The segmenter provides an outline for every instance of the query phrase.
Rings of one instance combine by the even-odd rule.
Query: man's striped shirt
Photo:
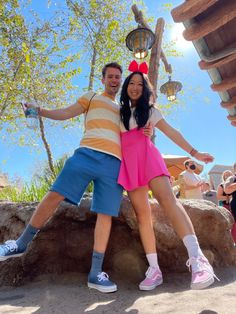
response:
[[[119,106],[115,100],[111,98],[111,96],[105,93],[101,94],[96,94],[93,98],[94,92],[90,91],[79,98],[77,102],[85,109],[85,132],[83,137],[80,143],[80,147],[85,147],[112,155],[120,159],[121,159],[120,134],[120,119]]]

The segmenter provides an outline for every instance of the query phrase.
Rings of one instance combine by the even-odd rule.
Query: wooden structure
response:
[[[236,127],[236,0],[185,0],[182,4],[172,10],[171,14],[175,22],[182,22],[186,28],[183,35],[186,40],[192,41],[201,59],[198,66],[203,70],[207,70],[211,78],[213,83],[211,87],[213,91],[218,92],[222,101],[220,105],[228,111],[228,118],[232,125]]]
[[[208,173],[209,177],[210,177],[210,181],[213,189],[217,190],[218,185],[222,182],[222,175],[224,171],[229,170],[233,172],[233,167],[231,166],[223,165],[219,165],[217,164],[213,166]]]
[[[155,41],[153,46],[151,50],[151,54],[149,64],[149,70],[148,77],[153,87],[154,91],[155,98],[154,101],[156,100],[157,94],[157,86],[159,71],[160,59],[163,63],[165,68],[165,71],[171,74],[172,70],[171,66],[168,62],[164,53],[162,49],[162,40],[164,29],[164,27],[165,23],[163,18],[159,18],[157,21],[155,31]],[[150,29],[149,25],[146,23],[143,17],[142,11],[138,9],[136,5],[132,5],[132,10],[134,14],[135,20],[138,24],[146,28]]]
[[[165,162],[169,172],[171,176],[175,177],[175,179],[178,179],[179,174],[185,170],[184,162],[191,158],[188,156],[168,155],[162,154],[162,156]],[[195,173],[200,174],[203,170],[203,165],[200,164],[195,161],[196,167],[197,167]]]

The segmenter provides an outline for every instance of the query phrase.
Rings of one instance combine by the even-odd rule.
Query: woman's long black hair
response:
[[[129,130],[129,123],[131,115],[130,103],[130,99],[128,95],[127,90],[129,83],[132,77],[136,74],[137,74],[141,75],[143,83],[143,92],[140,98],[138,99],[136,107],[134,111],[134,117],[139,129],[145,126],[148,120],[150,115],[150,110],[154,106],[150,105],[150,99],[152,94],[153,94],[151,85],[146,77],[140,72],[133,72],[126,78],[123,84],[121,92],[120,101],[121,106],[120,111],[121,120],[123,123],[126,129]]]

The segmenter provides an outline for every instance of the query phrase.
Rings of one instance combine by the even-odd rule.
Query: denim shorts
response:
[[[66,162],[61,172],[49,190],[59,193],[72,203],[79,205],[81,199],[89,183],[93,180],[94,187],[91,211],[104,214],[111,216],[118,216],[120,206],[122,198],[123,188],[117,182],[120,166],[120,160],[114,156],[87,148],[82,147],[77,149],[72,156]]]

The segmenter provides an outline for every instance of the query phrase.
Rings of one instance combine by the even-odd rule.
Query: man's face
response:
[[[117,93],[119,90],[121,83],[121,74],[120,70],[116,68],[108,67],[106,70],[105,76],[102,79],[102,83],[103,83],[105,88],[105,92],[110,95],[115,97]]]
[[[192,170],[193,172],[196,168],[196,166],[194,162],[195,161],[190,161],[187,167],[187,169],[191,171]]]

